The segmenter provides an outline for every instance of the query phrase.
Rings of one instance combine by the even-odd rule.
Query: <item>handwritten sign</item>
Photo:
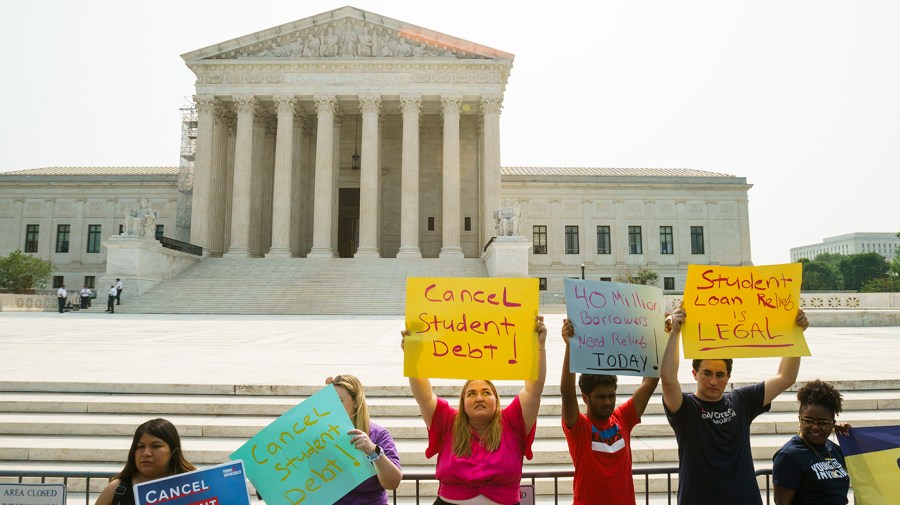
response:
[[[659,377],[659,361],[666,339],[659,340],[664,331],[665,320],[663,291],[657,287],[640,285],[598,281],[575,280],[566,278],[565,289],[568,320],[572,321],[575,333],[570,339],[570,372],[583,373]]]
[[[407,377],[506,379],[536,379],[539,359],[535,329],[538,306],[538,280],[534,278],[408,278],[406,296],[406,328],[412,333],[405,341],[404,373]]]
[[[242,459],[246,464],[248,477],[269,505],[330,505],[367,479],[375,475],[373,467],[350,442],[348,431],[354,428],[334,388],[331,384],[294,407],[263,429],[230,456],[236,459]]]
[[[732,267],[701,265],[689,265],[684,297],[687,320],[682,330],[685,358],[710,359],[783,356],[791,357],[810,356],[809,350],[800,327],[794,323],[799,307],[802,269],[800,263],[749,267]]]
[[[0,483],[0,505],[64,505],[66,502],[66,486],[62,484],[30,484],[8,483]]]
[[[241,461],[232,461],[220,465],[137,484],[133,487],[137,505],[218,505],[249,505],[250,501],[243,464]]]

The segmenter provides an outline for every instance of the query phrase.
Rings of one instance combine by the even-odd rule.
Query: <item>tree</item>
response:
[[[0,288],[4,289],[13,293],[22,294],[27,293],[35,289],[43,289],[51,279],[55,268],[48,262],[23,253],[19,250],[15,250],[5,257],[0,257]]]
[[[658,281],[658,273],[643,267],[639,268],[636,272],[632,272],[628,267],[624,267],[616,276],[616,281],[626,283],[648,285],[655,285]]]
[[[871,293],[900,292],[900,278],[896,277],[884,277],[870,280],[859,290],[862,292]]]
[[[843,289],[842,277],[838,268],[830,263],[814,260],[812,261],[802,262],[803,275],[801,289],[805,291],[835,291]]]
[[[845,257],[840,264],[840,270],[843,276],[844,282],[844,289],[858,291],[870,280],[885,277],[889,267],[885,258],[879,254],[874,252],[868,253],[856,254]]]

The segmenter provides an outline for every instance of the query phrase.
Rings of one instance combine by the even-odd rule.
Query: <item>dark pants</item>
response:
[[[64,297],[58,297],[58,307],[59,313],[64,313],[65,306],[66,302],[66,298]]]
[[[116,296],[110,295],[108,297],[108,307],[107,311],[110,312],[114,313],[115,307]]]
[[[115,299],[117,305],[120,304],[121,292],[122,294],[123,289],[118,289],[117,292]]]
[[[81,309],[87,309],[89,305],[89,297],[85,296],[81,296]]]

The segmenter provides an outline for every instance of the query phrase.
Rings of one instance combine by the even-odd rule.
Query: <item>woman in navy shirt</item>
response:
[[[846,434],[851,426],[847,424],[835,424],[835,416],[842,411],[842,397],[832,384],[815,379],[799,389],[797,396],[800,403],[799,416],[799,433],[793,437],[773,456],[773,468],[774,496],[776,505],[801,505],[808,504],[847,505],[847,496],[850,482],[841,448],[827,438],[835,430]]]

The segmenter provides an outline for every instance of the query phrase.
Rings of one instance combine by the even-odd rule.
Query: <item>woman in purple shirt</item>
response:
[[[335,503],[337,505],[367,505],[371,504],[388,505],[387,490],[396,490],[402,480],[402,474],[398,453],[391,434],[383,427],[370,421],[363,387],[359,379],[351,375],[337,375],[339,376],[326,378],[326,384],[333,384],[343,405],[355,428],[348,432],[355,447],[363,453],[374,467],[376,475],[363,482]]]
[[[434,505],[454,504],[459,505],[516,505],[519,501],[519,486],[522,474],[523,458],[532,459],[531,445],[534,439],[536,422],[546,374],[546,357],[545,344],[547,331],[542,318],[538,316],[536,330],[539,353],[538,376],[535,381],[526,381],[524,387],[507,407],[501,408],[496,388],[490,380],[468,380],[461,391],[458,409],[451,407],[446,400],[438,398],[434,393],[429,379],[409,377],[410,385],[428,430],[427,458],[437,455],[436,476],[439,482],[438,496]],[[404,338],[410,333],[403,330]]]

